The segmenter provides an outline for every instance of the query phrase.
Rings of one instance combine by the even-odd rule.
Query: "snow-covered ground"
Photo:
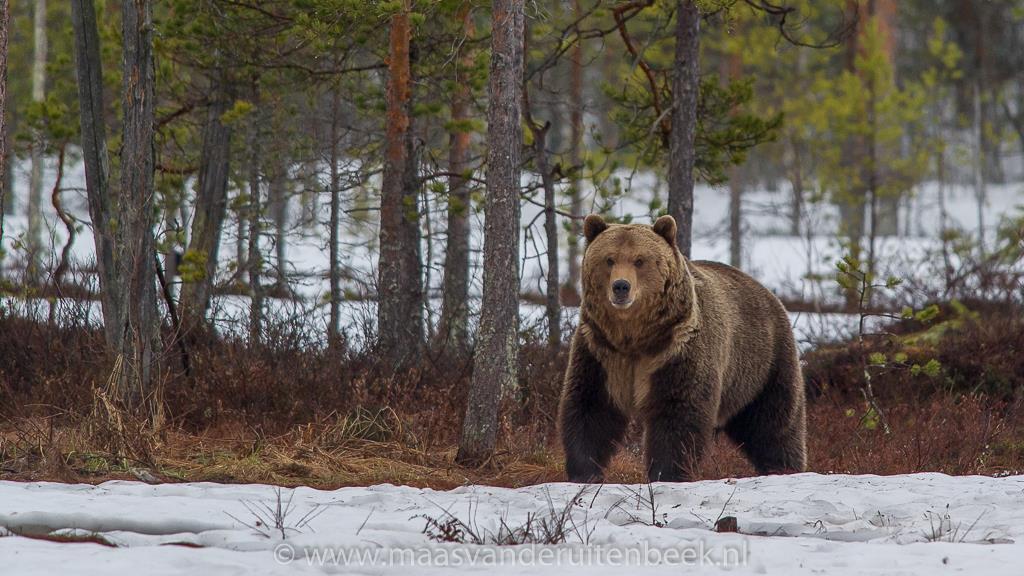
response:
[[[0,482],[0,525],[8,535],[0,538],[0,573],[13,575],[72,574],[115,576],[122,574],[187,574],[202,575],[330,573],[387,574],[623,574],[643,570],[657,573],[814,574],[946,574],[1020,575],[1024,564],[1024,476],[997,478],[920,474],[890,477],[801,474],[795,475],[645,486],[589,486],[550,484],[517,489],[469,486],[445,492],[387,485],[326,491],[303,488],[282,490],[284,536],[272,527],[279,489],[261,485],[178,484],[158,485],[115,481],[96,486]],[[536,524],[569,510],[564,543],[497,546],[490,539],[503,525],[516,530],[532,515]],[[461,520],[487,544],[438,543],[423,532],[428,518]],[[20,536],[53,533],[93,538],[97,535],[110,544],[53,542]],[[716,533],[712,528],[718,518],[735,516],[740,533]]]

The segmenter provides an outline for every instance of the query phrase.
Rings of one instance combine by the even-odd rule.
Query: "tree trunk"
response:
[[[100,42],[93,0],[72,0],[72,21],[75,38],[75,61],[80,110],[81,143],[90,219],[92,223],[105,333],[108,350],[119,351],[122,334],[120,328],[120,310],[125,287],[117,275],[114,263],[114,243],[111,231],[113,217],[109,186],[109,158],[106,139],[103,86],[100,52]]]
[[[275,238],[274,245],[275,252],[276,292],[280,294],[287,293],[288,284],[286,276],[287,260],[286,254],[287,238],[288,204],[288,160],[283,154],[274,154],[273,173],[269,179],[268,199],[269,203],[268,208],[273,221]]]
[[[975,85],[974,102],[974,124],[973,129],[976,143],[973,173],[974,194],[976,203],[978,234],[978,248],[980,260],[985,260],[986,244],[984,210],[987,194],[985,172],[985,143],[982,100],[981,91],[981,82],[977,81]]]
[[[745,184],[742,166],[734,165],[727,169],[730,198],[729,209],[730,265],[736,268],[742,268],[742,244],[743,240],[742,227],[742,213],[743,189]],[[742,61],[741,54],[735,50],[722,56],[720,74],[723,85],[727,86],[742,77]],[[731,33],[736,34],[741,33],[739,22]],[[737,110],[733,109],[729,114],[735,114]]]
[[[411,106],[410,71],[410,2],[405,0],[401,11],[392,16],[390,31],[390,51],[388,66],[386,160],[383,173],[380,220],[380,249],[378,287],[378,323],[379,355],[388,365],[399,368],[418,356],[423,344],[422,280],[420,270],[419,212],[416,180],[415,151],[410,118]]]
[[[518,353],[518,327],[520,192],[521,118],[523,70],[524,0],[495,0],[492,5],[492,48],[489,83],[485,220],[483,295],[480,322],[474,354],[474,365],[465,419],[456,461],[465,465],[481,464],[493,454],[497,438],[499,404],[503,391],[513,390],[517,385]]]
[[[184,330],[189,332],[205,324],[205,316],[209,306],[217,268],[223,224],[227,208],[227,198],[230,164],[231,130],[221,122],[221,116],[233,105],[227,92],[223,75],[219,70],[211,80],[211,100],[207,113],[198,177],[195,207],[187,253],[203,269],[183,282],[180,301],[181,315]]]
[[[864,239],[866,228],[865,214],[869,192],[867,184],[872,170],[865,167],[869,138],[865,135],[852,135],[845,138],[841,145],[841,162],[843,167],[856,174],[849,190],[843,192],[834,198],[839,210],[838,235],[844,239],[850,257],[859,261],[862,255],[862,243]],[[867,6],[858,0],[846,0],[847,12],[856,15],[858,31],[848,35],[845,50],[845,69],[857,75],[857,56],[861,49],[860,37],[868,23]],[[847,310],[857,311],[861,306],[859,291],[854,286],[844,290]]]
[[[869,3],[869,12],[871,19],[876,25],[880,37],[882,53],[895,74],[896,29],[897,25],[896,5],[894,0],[875,0]],[[904,194],[887,193],[876,198],[878,222],[871,225],[875,232],[875,237],[884,236],[895,236],[899,234],[899,221],[900,207]],[[872,139],[877,139],[878,130],[873,130]],[[878,164],[872,164],[873,170],[878,171]],[[878,195],[877,189],[871,193]]]
[[[464,51],[460,58],[451,105],[452,128],[449,141],[449,192],[448,197],[446,254],[444,267],[442,312],[439,333],[447,349],[461,355],[469,349],[468,335],[470,240],[470,225],[471,203],[469,182],[465,176],[472,169],[469,163],[471,133],[467,125],[470,119],[471,91],[466,77],[473,62],[473,53],[463,44]],[[464,3],[459,11],[464,37],[469,38],[476,33],[468,3]]]
[[[158,270],[158,280],[161,285],[161,291],[167,301],[173,298],[177,292],[180,297],[180,288],[172,281],[180,275],[180,266],[183,254],[190,241],[190,235],[182,223],[189,221],[185,206],[191,189],[191,182],[186,178],[182,178],[180,182],[180,190],[177,196],[173,198],[164,198],[162,209],[165,230],[174,233],[177,237],[163,246],[164,250],[162,254],[164,281],[159,281],[161,271]],[[181,328],[180,316],[175,326]],[[175,304],[175,316],[179,307]]]
[[[676,40],[672,92],[673,98],[668,163],[668,185],[669,189],[668,212],[677,222],[677,243],[680,250],[688,258],[691,252],[695,153],[694,144],[696,131],[699,79],[699,35],[700,15],[694,0],[680,0],[677,7]]]
[[[44,135],[38,130],[33,130],[30,157],[30,176],[27,221],[27,257],[26,280],[31,285],[38,285],[40,281],[43,244],[42,200],[43,160]],[[47,27],[46,0],[36,0],[34,14],[34,45],[32,75],[32,101],[37,104],[42,103],[45,99],[47,51]]]
[[[237,197],[239,201],[233,209],[236,222],[235,253],[235,261],[237,273],[236,278],[238,285],[244,287],[248,290],[248,283],[246,279],[248,272],[248,257],[247,257],[248,245],[248,200],[243,204],[240,199],[248,195],[247,189],[248,185],[243,183]]]
[[[547,261],[545,307],[548,330],[548,348],[556,352],[561,343],[561,318],[559,298],[559,273],[558,230],[556,216],[555,189],[552,170],[549,164],[546,147],[546,140],[551,124],[547,123],[542,127],[538,127],[528,120],[534,141],[534,158],[536,169],[541,176],[544,192],[545,219],[544,226],[547,250]]]
[[[340,142],[339,126],[341,105],[339,87],[334,85],[332,93],[331,119],[329,156],[330,168],[330,183],[329,252],[330,316],[328,330],[328,344],[331,349],[337,349],[342,343],[340,322],[340,308],[342,296],[341,287],[340,248],[340,176],[339,172]]]
[[[801,233],[803,215],[804,203],[803,161],[802,144],[794,137],[790,142],[792,152],[791,175],[790,179],[791,185],[790,232],[791,236],[799,237]]]
[[[154,78],[152,3],[148,0],[122,0],[123,53],[123,143],[121,151],[121,186],[114,239],[117,275],[126,288],[118,329],[124,337],[119,352],[123,363],[120,396],[130,407],[141,408],[150,403],[147,412],[151,414],[156,373],[158,329],[155,284],[155,249],[153,236],[155,91]]]
[[[76,236],[75,219],[65,211],[61,197],[66,155],[66,144],[62,143],[59,148],[56,169],[56,175],[51,194],[51,202],[56,214],[65,227],[67,238],[61,252],[60,259],[52,275],[52,283],[59,295],[61,293],[64,277],[70,266],[70,255]],[[50,323],[52,324],[55,317],[56,306],[50,306]]]
[[[7,77],[8,34],[10,18],[9,0],[0,0],[0,272],[2,272],[2,266],[4,255],[4,222],[7,209],[8,174],[8,137],[9,127],[7,121]]]
[[[298,219],[304,233],[313,233],[317,224],[318,214],[318,199],[321,191],[318,181],[317,166],[315,161],[308,161],[302,163],[299,169],[298,177],[302,185],[302,189],[299,201],[300,205],[300,214]]]
[[[248,219],[248,254],[247,258],[250,302],[249,335],[251,343],[256,344],[262,342],[264,293],[261,279],[263,260],[260,244],[262,229],[261,168],[262,163],[259,129],[261,122],[259,80],[257,76],[252,79],[251,97],[254,110],[250,117],[247,138],[249,169],[249,200],[247,213]]]
[[[569,156],[571,167],[569,192],[570,198],[570,213],[573,217],[570,223],[570,231],[568,239],[568,275],[566,283],[567,293],[572,296],[573,301],[578,302],[581,257],[580,242],[581,238],[582,202],[581,177],[583,169],[583,135],[584,131],[583,120],[584,107],[583,98],[583,58],[581,41],[577,41],[571,52],[569,98],[571,138]],[[573,0],[573,17],[578,22],[583,16],[581,0]]]
[[[740,167],[734,166],[729,169],[729,181],[730,201],[729,205],[730,257],[730,265],[737,268],[742,268],[742,208],[743,180]]]

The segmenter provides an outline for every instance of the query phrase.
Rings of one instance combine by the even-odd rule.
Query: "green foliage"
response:
[[[221,115],[220,120],[223,124],[230,126],[238,124],[245,120],[254,111],[254,107],[253,103],[247,100],[239,99],[234,101],[232,107]]]
[[[941,372],[942,367],[938,360],[933,358],[927,361],[923,366],[916,363],[909,368],[912,375],[916,376],[923,374],[931,378],[938,377]]]
[[[915,312],[913,317],[918,321],[924,323],[928,323],[938,316],[940,310],[937,304],[931,304],[925,308]]]
[[[208,257],[206,253],[193,250],[188,250],[184,254],[178,268],[178,271],[183,282],[188,283],[198,282],[206,278],[206,268]]]
[[[763,115],[754,112],[752,104],[754,98],[753,79],[741,79],[722,86],[716,78],[705,78],[700,83],[695,141],[695,169],[700,178],[714,184],[724,181],[726,168],[743,162],[749,150],[760,144],[774,140],[782,123],[781,112]],[[638,159],[644,166],[660,169],[666,163],[668,150],[668,136],[663,119],[667,112],[662,108],[672,101],[670,77],[666,72],[658,77],[657,96],[653,93],[647,76],[634,67],[620,86],[605,86],[605,93],[615,104],[612,115]]]

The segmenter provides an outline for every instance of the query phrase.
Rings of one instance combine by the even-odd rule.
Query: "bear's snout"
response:
[[[631,286],[629,281],[624,279],[617,279],[612,284],[612,304],[618,307],[627,307],[632,303],[632,299],[630,298]]]

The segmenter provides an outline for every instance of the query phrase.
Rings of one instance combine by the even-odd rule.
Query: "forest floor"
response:
[[[257,351],[243,342],[195,340],[190,377],[168,375],[157,428],[139,426],[129,418],[111,418],[96,399],[107,378],[103,361],[90,351],[102,349],[102,335],[90,328],[46,325],[15,317],[1,317],[0,348],[8,351],[0,360],[0,476],[7,479],[99,482],[112,479],[262,483],[330,489],[386,482],[439,489],[475,484],[518,487],[565,479],[555,420],[566,350],[554,355],[542,346],[525,346],[521,355],[522,393],[505,401],[498,452],[483,468],[465,468],[453,463],[469,376],[467,360],[428,354],[430,362],[399,377],[382,372],[367,353],[342,353],[301,347],[295,334],[281,334]],[[854,342],[819,346],[803,354],[808,390],[808,470],[822,473],[897,474],[920,472],[1002,475],[1024,473],[1024,315],[1018,309],[972,303],[973,312],[946,306],[928,326],[909,320],[887,328],[895,335],[860,351]],[[698,476],[703,479],[751,476],[753,471],[739,450],[723,436],[718,437]],[[635,426],[607,476],[610,483],[644,482],[639,430]],[[866,406],[860,385],[865,355],[888,354],[890,365],[872,367],[878,415]],[[933,361],[940,367],[930,376],[912,368]]]
[[[90,327],[0,315],[0,456],[0,543],[0,554],[18,574],[48,573],[117,574],[145,561],[155,574],[191,569],[203,574],[352,570],[352,562],[378,562],[358,569],[378,575],[410,570],[448,572],[433,559],[489,568],[488,560],[443,556],[513,550],[552,555],[593,551],[587,569],[571,558],[554,561],[570,571],[619,573],[636,547],[664,563],[656,569],[678,572],[679,564],[751,574],[779,568],[785,573],[932,573],[939,569],[1017,574],[1024,543],[1024,322],[1018,306],[968,303],[967,308],[945,305],[928,325],[911,320],[885,327],[893,336],[859,349],[852,341],[818,346],[803,353],[808,393],[808,474],[758,478],[735,445],[718,436],[695,483],[645,485],[639,430],[633,429],[601,488],[566,485],[554,416],[566,354],[527,344],[521,354],[522,393],[505,401],[498,453],[481,468],[464,468],[453,462],[469,376],[467,361],[439,354],[403,376],[387,375],[368,353],[303,347],[301,334],[274,331],[259,350],[242,341],[195,338],[190,376],[168,373],[157,428],[110,416],[96,399],[106,380],[102,335]],[[866,407],[860,387],[864,356],[885,353],[891,364],[872,368],[878,413]],[[327,549],[349,554],[365,550],[431,556],[380,560],[310,557]],[[538,573],[537,558],[502,561],[501,573]],[[932,360],[940,367],[930,375],[912,369]],[[692,559],[689,550],[710,551],[712,559]],[[742,562],[729,564],[722,555],[741,553]]]

